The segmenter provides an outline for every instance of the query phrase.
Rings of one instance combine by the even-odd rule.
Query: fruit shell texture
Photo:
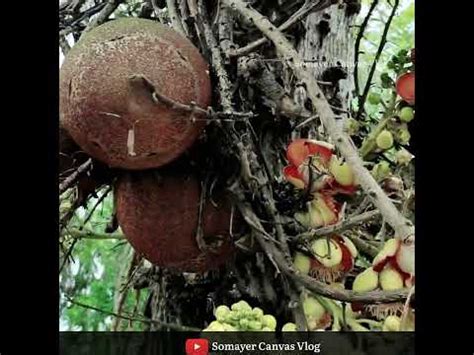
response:
[[[152,102],[152,94],[145,86],[137,88],[131,85],[130,79],[133,75],[144,76],[161,95],[180,103],[188,105],[193,101],[202,108],[207,108],[211,100],[211,89],[208,64],[189,40],[167,27],[151,20],[128,18],[108,22],[83,35],[80,40],[69,52],[60,70],[60,105],[61,123],[80,147],[90,155],[112,167],[128,169],[147,169],[161,166],[175,159],[191,146],[204,129],[204,121],[193,121],[191,114],[173,109],[161,103]],[[130,154],[129,141],[129,131],[134,131],[134,144],[133,151],[136,155]]]
[[[200,193],[200,184],[196,178],[185,174],[148,172],[127,174],[120,178],[115,188],[115,199],[118,221],[129,242],[138,253],[157,266],[165,267],[184,272],[195,272],[200,273],[219,267],[231,258],[234,249],[229,235],[229,229],[231,209],[225,198],[221,196],[211,196],[218,205],[217,209],[210,201],[209,195],[203,208],[202,221],[203,235],[207,243],[209,237],[222,236],[221,243],[217,248],[210,251],[203,252],[199,249],[196,239],[196,231],[198,224],[198,220]]]

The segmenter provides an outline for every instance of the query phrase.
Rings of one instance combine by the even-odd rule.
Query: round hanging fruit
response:
[[[175,159],[193,144],[204,128],[204,121],[194,119],[195,114],[173,107],[173,102],[188,105],[195,103],[199,107],[208,108],[211,98],[211,90],[208,65],[190,41],[171,29],[151,20],[128,18],[111,21],[98,27],[83,35],[80,41],[69,52],[60,70],[60,104],[61,124],[85,152],[112,167],[128,169],[147,169],[161,166]]]
[[[115,189],[115,199],[118,221],[128,240],[137,252],[142,255],[153,264],[186,272],[202,272],[217,268],[231,258],[233,250],[230,235],[231,209],[229,203],[222,194],[208,196],[202,206],[202,217],[199,223],[199,209],[201,198],[200,184],[197,178],[191,175],[179,173],[147,171],[139,173],[127,174],[120,178]],[[202,233],[197,232],[200,225]]]

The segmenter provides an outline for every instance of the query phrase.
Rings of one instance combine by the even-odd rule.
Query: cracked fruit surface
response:
[[[197,232],[200,196],[200,184],[196,178],[188,175],[167,173],[144,172],[124,175],[118,182],[115,189],[115,197],[118,221],[126,237],[135,250],[155,265],[185,272],[204,272],[218,267],[226,262],[232,255],[233,249],[229,235],[231,208],[225,198],[216,194],[212,196],[217,208],[210,201],[209,195],[203,206],[202,221],[203,238],[207,247],[204,251],[199,247],[196,236]]]
[[[60,109],[61,123],[79,146],[88,154],[112,167],[137,170],[159,167],[174,160],[193,144],[204,129],[204,121],[195,121],[190,113],[174,109],[153,97],[153,92],[179,103],[189,105],[193,102],[203,108],[208,108],[211,98],[211,90],[208,65],[190,41],[171,29],[154,21],[144,19],[128,18],[108,22],[83,35],[80,40],[69,52],[60,70]],[[147,78],[142,82],[136,78]]]

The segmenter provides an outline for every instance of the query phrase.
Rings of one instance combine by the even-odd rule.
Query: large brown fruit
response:
[[[211,98],[211,90],[208,65],[190,41],[171,29],[151,20],[128,18],[111,21],[86,33],[67,55],[60,72],[60,103],[61,123],[84,151],[112,167],[131,169],[146,169],[161,166],[173,160],[190,147],[203,130],[205,122],[201,120],[193,121],[193,115],[165,104],[163,100],[152,99],[155,92],[176,102],[188,105],[194,102],[200,107],[208,108]]]
[[[217,268],[228,260],[233,252],[233,248],[229,232],[230,228],[231,211],[229,203],[223,198],[213,196],[213,200],[219,205],[216,209],[207,197],[203,208],[202,219],[203,236],[207,246],[212,247],[204,251],[199,248],[196,236],[198,221],[200,194],[200,182],[193,176],[177,173],[148,172],[129,174],[120,178],[115,188],[115,199],[118,221],[124,233],[134,249],[152,263],[159,266],[170,268],[185,272],[202,272]]]

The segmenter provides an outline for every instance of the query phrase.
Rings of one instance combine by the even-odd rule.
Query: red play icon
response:
[[[209,351],[209,344],[207,339],[187,339],[185,347],[187,355],[208,355]]]

